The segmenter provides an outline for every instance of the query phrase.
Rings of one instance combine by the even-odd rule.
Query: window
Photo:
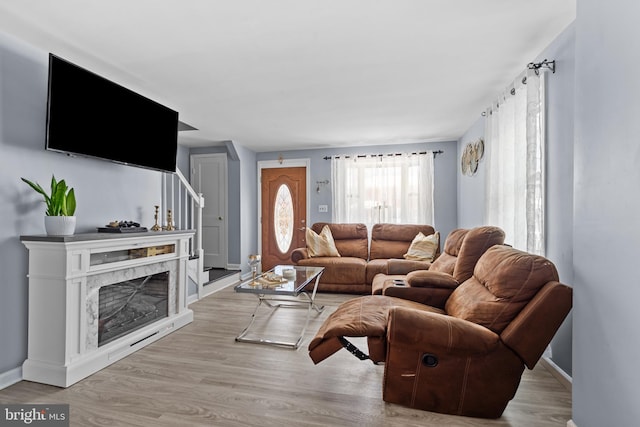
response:
[[[507,242],[516,248],[532,253],[544,255],[545,242],[544,237],[544,186],[545,176],[544,172],[545,130],[544,122],[545,102],[545,74],[529,71],[517,79],[512,86],[486,111],[485,137],[487,157],[486,214],[487,223],[503,228],[507,237]]]
[[[290,248],[293,237],[293,231],[294,213],[293,202],[291,192],[288,186],[283,183],[278,189],[275,199],[274,214],[274,227],[277,246],[281,253],[286,253]]]
[[[337,157],[332,159],[332,182],[333,222],[351,223],[358,222],[364,223],[370,228],[375,223],[398,223],[433,224],[433,152],[416,154],[404,154],[400,155]]]

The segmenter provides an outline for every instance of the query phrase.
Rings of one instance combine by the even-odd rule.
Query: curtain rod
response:
[[[536,75],[539,75],[541,68],[545,68],[551,70],[554,74],[556,71],[556,60],[549,61],[545,59],[538,63],[530,62],[527,66],[527,68],[534,71]],[[509,92],[511,95],[515,95],[516,91],[514,86]],[[527,84],[527,78],[525,75],[522,79],[522,84]],[[486,110],[481,113],[484,118],[487,114]]]
[[[389,153],[387,154],[378,154],[360,155],[356,155],[352,157],[358,158],[374,157],[393,156],[399,156],[404,153]],[[326,156],[322,159],[326,160],[330,160],[335,158],[337,159],[342,157],[338,155],[336,156]],[[408,153],[414,155],[422,155],[430,153],[425,151],[423,152],[418,152]],[[441,154],[445,151],[441,150],[432,151],[435,159],[437,154]],[[353,156],[346,155],[344,158],[350,158]]]

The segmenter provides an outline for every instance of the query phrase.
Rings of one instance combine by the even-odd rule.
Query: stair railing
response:
[[[163,175],[162,186],[162,203],[161,216],[162,220],[161,224],[165,224],[167,220],[166,216],[168,211],[171,209],[173,224],[176,229],[191,229],[195,230],[194,236],[191,240],[189,249],[190,257],[197,260],[197,275],[196,282],[200,289],[204,275],[204,253],[202,243],[202,219],[204,204],[204,198],[202,194],[196,192],[178,168],[176,174],[167,173]]]

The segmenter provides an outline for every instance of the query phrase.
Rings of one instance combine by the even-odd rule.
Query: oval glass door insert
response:
[[[293,222],[294,218],[294,213],[292,196],[289,187],[283,183],[278,189],[275,199],[274,216],[274,227],[277,246],[281,253],[286,253],[289,249],[291,245],[293,237],[293,230],[294,226]]]

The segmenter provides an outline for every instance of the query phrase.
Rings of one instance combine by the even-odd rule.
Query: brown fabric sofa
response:
[[[312,225],[311,229],[318,234],[325,225],[329,226],[337,249],[341,257],[309,257],[308,253],[306,248],[299,248],[292,251],[291,259],[294,264],[304,266],[321,266],[325,268],[318,285],[318,292],[327,292],[365,294],[371,294],[373,278],[379,273],[388,274],[387,262],[391,259],[396,259],[400,261],[409,248],[413,239],[420,231],[426,236],[436,232],[431,225],[397,224],[377,224],[372,227],[370,245],[369,243],[367,225],[359,223],[330,223],[320,222]],[[424,261],[412,261],[408,263],[415,268],[428,269],[431,263]]]
[[[344,346],[358,356],[360,352],[343,337],[368,336],[369,358],[375,362],[384,361],[383,399],[388,402],[435,412],[486,418],[498,418],[516,393],[524,368],[533,368],[572,307],[572,288],[558,282],[558,274],[554,265],[544,257],[530,254],[502,245],[495,245],[485,252],[477,262],[472,276],[454,290],[442,309],[399,298],[380,295],[363,296],[344,302],[325,321],[309,345],[309,354],[314,363],[318,363]]]
[[[469,229],[457,229],[450,232],[445,241],[443,253],[432,263],[428,270],[419,269],[415,268],[408,272],[401,260],[389,260],[388,269],[388,274],[381,274],[375,277],[372,283],[372,293],[398,297],[437,307],[442,309],[446,301],[456,287],[472,276],[476,264],[480,257],[492,246],[504,244],[505,234],[501,228],[493,226],[481,226]],[[398,285],[397,280],[402,280],[403,286]]]

